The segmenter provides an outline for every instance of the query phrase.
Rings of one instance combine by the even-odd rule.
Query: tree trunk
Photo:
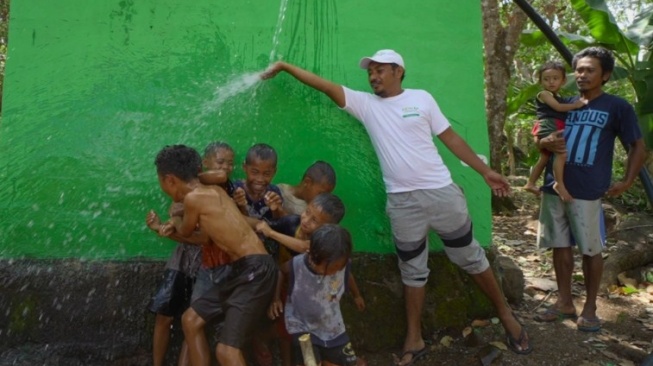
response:
[[[504,27],[501,22],[499,4],[498,0],[483,0],[482,5],[485,66],[485,80],[486,88],[485,92],[486,110],[490,142],[490,159],[491,167],[497,171],[501,171],[501,162],[504,155],[502,151],[503,131],[506,115],[506,100],[511,74],[512,64],[516,50],[519,45],[519,38],[527,19],[526,15],[518,8],[514,6],[508,17],[508,24]]]
[[[482,4],[485,65],[485,94],[486,110],[490,143],[490,166],[498,172],[502,172],[503,144],[503,132],[506,115],[506,100],[510,79],[513,59],[519,43],[519,37],[525,25],[527,17],[520,9],[514,6],[508,18],[507,27],[502,25],[498,0],[483,0]],[[506,211],[511,211],[515,209],[514,205],[510,199],[493,197],[492,205],[495,212]]]

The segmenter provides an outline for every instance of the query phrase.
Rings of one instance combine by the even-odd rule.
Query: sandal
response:
[[[539,322],[548,322],[561,321],[567,319],[571,319],[575,320],[577,317],[577,313],[564,313],[555,308],[551,307],[544,312],[535,316],[534,319]]]
[[[522,348],[521,344],[527,338],[527,334],[524,326],[523,325],[518,339],[516,339],[507,332],[506,333],[506,343],[508,348],[512,351],[517,354],[524,355],[530,354],[533,350],[530,344],[530,339],[526,348]]]
[[[596,332],[602,329],[601,320],[597,317],[591,318],[587,318],[582,316],[578,318],[576,323],[578,331],[589,332]]]
[[[397,356],[393,354],[394,358],[395,358],[394,363],[395,365],[399,365],[400,363],[406,355],[410,355],[411,359],[405,364],[402,366],[411,366],[421,358],[425,356],[428,352],[428,346],[426,345],[421,349],[420,350],[404,351],[398,358]]]

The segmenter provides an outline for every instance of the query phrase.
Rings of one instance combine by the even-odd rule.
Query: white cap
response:
[[[360,64],[361,69],[367,69],[370,63],[370,62],[385,63],[393,63],[405,68],[404,62],[402,56],[393,50],[387,49],[376,51],[376,53],[370,57],[365,57],[361,59]]]

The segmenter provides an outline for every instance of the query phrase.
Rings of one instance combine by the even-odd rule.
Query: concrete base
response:
[[[30,351],[45,357],[53,362],[44,364],[89,365],[122,365],[150,363],[150,354],[154,316],[145,309],[164,267],[164,263],[151,261],[92,262],[72,260],[0,260],[0,360],[7,360],[12,365],[43,364],[29,357]],[[346,324],[356,348],[371,351],[399,347],[403,340],[405,325],[403,290],[394,255],[356,254],[353,259],[353,271],[368,307],[362,314],[357,311],[350,296],[346,295],[342,303]],[[442,254],[431,254],[430,263],[431,272],[428,284],[423,326],[425,336],[441,327],[464,327],[470,319],[489,316],[494,312],[491,304],[469,277],[454,265]],[[173,347],[177,349],[183,335],[177,329],[173,334]],[[175,364],[177,351],[169,350],[169,364]]]

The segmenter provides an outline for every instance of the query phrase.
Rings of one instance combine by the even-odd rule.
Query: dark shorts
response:
[[[317,364],[320,364],[323,360],[339,366],[355,366],[357,363],[357,358],[350,341],[342,345],[331,347],[323,347],[313,344],[313,351]],[[295,365],[304,365],[304,362],[300,345],[298,340],[301,335],[296,334],[292,336],[293,361]]]
[[[194,299],[190,306],[206,323],[214,321],[220,321],[224,316],[224,312],[221,303],[220,290],[222,285],[225,281],[229,274],[231,269],[230,265],[224,265],[213,268],[201,268],[198,273],[197,280],[200,286],[195,286],[193,297]],[[198,292],[196,297],[196,292]]]
[[[147,309],[153,313],[174,317],[178,317],[188,308],[190,301],[193,285],[193,278],[186,275],[182,272],[171,269],[166,269],[156,291],[150,300]]]
[[[273,258],[269,255],[252,255],[241,258],[230,264],[231,271],[221,286],[220,295],[225,316],[224,326],[218,342],[235,348],[242,349],[253,334],[254,330],[266,317],[266,311],[272,300],[276,287],[278,268]]]
[[[565,121],[557,119],[547,118],[536,121],[536,122],[531,132],[533,136],[535,136],[540,140],[559,130],[564,130],[565,126]],[[540,153],[543,153],[547,155],[551,155],[551,152],[545,149],[540,149]]]

